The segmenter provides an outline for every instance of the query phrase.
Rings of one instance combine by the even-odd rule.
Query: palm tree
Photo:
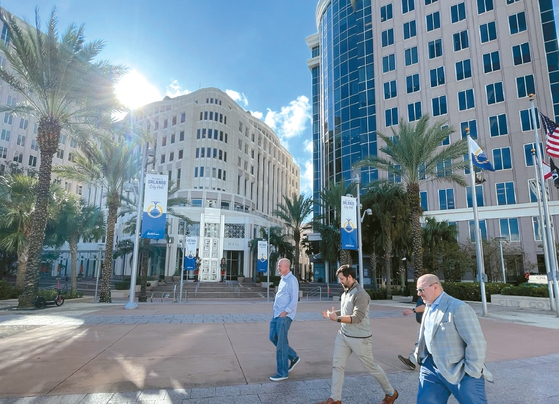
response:
[[[97,134],[95,143],[82,138],[81,150],[75,153],[74,166],[57,166],[54,171],[63,177],[90,184],[103,190],[106,198],[107,215],[106,226],[105,258],[103,264],[103,274],[99,302],[111,303],[110,284],[112,269],[113,250],[115,227],[123,193],[124,184],[128,182],[140,171],[139,156],[136,152],[138,143],[119,135],[118,128],[113,127],[114,132],[91,131]],[[76,132],[77,135],[83,135],[83,132]]]
[[[420,218],[422,213],[420,202],[420,185],[425,182],[432,181],[451,181],[463,186],[466,185],[461,170],[465,168],[467,163],[463,159],[463,155],[467,153],[467,143],[464,139],[446,146],[440,146],[454,132],[454,128],[447,125],[445,120],[437,120],[433,125],[429,127],[429,115],[423,115],[415,125],[401,120],[397,132],[392,128],[392,136],[387,136],[378,132],[376,133],[386,144],[379,149],[387,157],[370,156],[355,164],[355,167],[374,167],[385,171],[390,174],[400,177],[405,184],[411,216],[412,254],[415,276],[419,277],[424,273]]]
[[[368,193],[362,197],[364,207],[369,207],[372,211],[374,220],[378,223],[379,235],[375,238],[382,241],[385,265],[385,273],[387,296],[391,296],[392,258],[394,254],[394,246],[395,240],[402,234],[406,224],[409,220],[409,215],[405,193],[399,185],[385,182],[376,184],[368,189]]]
[[[312,198],[301,195],[297,196],[295,194],[290,198],[284,195],[283,197],[284,203],[277,204],[277,209],[272,214],[285,221],[287,228],[291,231],[294,241],[294,274],[300,280],[299,254],[302,231],[306,220],[312,212]]]
[[[440,258],[446,244],[450,243],[457,244],[457,237],[458,233],[455,225],[450,225],[448,221],[438,222],[435,218],[427,217],[425,221],[425,225],[422,229],[422,236],[424,252],[424,261],[426,261],[425,267],[432,273],[436,273],[439,259]]]
[[[77,260],[78,244],[80,239],[87,241],[99,240],[105,234],[105,229],[104,216],[99,208],[95,206],[89,205],[74,194],[66,193],[66,196],[62,202],[58,214],[58,219],[53,223],[56,228],[55,234],[57,239],[62,242],[68,242],[71,258],[71,294],[75,295],[77,291]]]
[[[0,110],[12,113],[25,113],[35,116],[39,122],[37,140],[40,152],[39,180],[36,195],[35,208],[32,215],[29,243],[29,258],[23,291],[19,298],[19,307],[32,307],[38,283],[41,255],[48,215],[49,190],[51,183],[52,161],[59,148],[59,139],[63,128],[70,128],[73,124],[86,122],[101,111],[111,110],[116,105],[113,89],[113,80],[118,79],[124,71],[122,67],[110,65],[103,61],[93,63],[105,45],[102,41],[85,42],[83,26],[71,25],[60,37],[57,28],[57,20],[55,10],[51,12],[45,33],[41,31],[41,26],[37,8],[35,27],[25,24],[21,24],[12,14],[2,13],[0,17],[10,41],[0,42],[0,49],[10,65],[0,68],[0,78],[22,96],[23,101],[14,106],[3,106]]]
[[[318,217],[314,219],[315,227],[321,235],[320,249],[323,260],[329,262],[340,260],[342,264],[351,264],[351,258],[350,251],[341,249],[341,197],[352,193],[356,185],[351,183],[347,186],[342,182],[335,184],[331,184],[329,188],[320,191],[319,195],[320,199],[317,202],[322,208],[323,213]]]

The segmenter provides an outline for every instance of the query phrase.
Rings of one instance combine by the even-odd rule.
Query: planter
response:
[[[150,286],[150,287],[154,288],[152,287],[157,287],[158,285],[158,281],[156,280],[149,280],[151,281],[147,281],[147,282]]]
[[[543,310],[550,310],[550,298],[532,297],[526,296],[504,295],[499,295],[491,295],[491,303],[497,305],[520,308],[525,308]]]
[[[239,283],[240,283],[244,282],[245,278],[244,276],[238,276],[237,279]]]
[[[173,275],[172,278],[173,278],[173,282],[179,282],[180,280],[180,275],[176,275],[178,276]]]
[[[274,285],[273,284],[272,282],[261,282],[261,286],[264,288],[268,288],[269,285],[270,287]]]

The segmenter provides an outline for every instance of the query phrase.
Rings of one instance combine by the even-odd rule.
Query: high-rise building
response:
[[[316,12],[317,33],[306,38],[312,56],[307,63],[312,75],[314,195],[332,183],[347,182],[359,174],[362,185],[387,177],[387,173],[368,168],[355,173],[351,165],[365,157],[378,155],[382,141],[375,133],[391,134],[401,119],[414,123],[425,113],[436,119],[444,118],[456,129],[447,142],[455,142],[466,136],[466,127],[494,164],[496,172],[483,172],[486,181],[476,186],[482,237],[486,240],[502,237],[519,251],[515,267],[510,259],[508,271],[511,276],[527,271],[544,271],[538,205],[529,184],[536,176],[531,151],[535,143],[534,130],[530,112],[529,94],[535,93],[535,108],[552,119],[559,120],[559,53],[552,1],[490,0],[463,1],[415,0],[319,0]],[[430,182],[422,186],[420,197],[425,216],[456,223],[461,244],[473,241],[471,187],[466,188],[447,182]],[[552,215],[559,213],[559,194],[550,186],[550,210]]]
[[[173,208],[176,212],[189,218],[194,223],[185,227],[185,222],[177,218],[168,219],[171,243],[158,245],[168,251],[166,260],[153,260],[149,274],[171,276],[182,264],[181,242],[188,236],[198,238],[198,254],[201,260],[199,279],[206,281],[220,281],[220,262],[222,257],[227,259],[227,276],[253,276],[256,268],[255,251],[250,252],[249,241],[260,236],[259,228],[282,224],[273,214],[279,203],[284,204],[284,196],[290,198],[294,195],[299,195],[300,183],[300,168],[271,128],[242,108],[224,92],[216,88],[207,88],[174,98],[166,97],[161,101],[150,104],[134,112],[131,118],[136,125],[153,134],[155,141],[155,172],[167,174],[169,179],[178,190],[172,197],[182,199],[183,203]],[[117,268],[127,264],[123,261],[116,264]],[[123,266],[119,271],[127,273]]]

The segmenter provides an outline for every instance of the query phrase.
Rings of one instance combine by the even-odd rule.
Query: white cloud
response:
[[[308,98],[305,96],[300,96],[295,100],[290,102],[288,106],[282,107],[280,111],[273,111],[269,109],[264,120],[266,124],[272,128],[283,142],[287,142],[288,139],[299,136],[306,130],[307,124],[311,118],[311,107]]]
[[[313,172],[313,164],[312,159],[306,159],[303,164],[301,168],[300,189],[300,193],[308,196],[312,196]]]
[[[181,86],[177,80],[175,80],[168,85],[167,84],[166,91],[166,96],[168,96],[172,98],[183,95],[189,94],[191,92],[188,90],[183,90]]]
[[[254,111],[250,111],[251,115],[258,119],[262,120],[263,114],[262,112]]]
[[[235,101],[245,108],[248,106],[248,98],[243,94],[233,90],[225,90],[226,94],[230,97]]]

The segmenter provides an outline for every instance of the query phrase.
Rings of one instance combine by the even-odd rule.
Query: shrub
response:
[[[501,294],[504,295],[531,296],[529,297],[549,297],[547,285],[524,283],[518,286],[509,286],[505,287],[501,290]]]
[[[0,300],[10,299],[17,298],[19,294],[19,291],[13,287],[10,283],[4,280],[0,280]]]
[[[126,280],[128,281],[118,281],[114,283],[115,290],[126,290],[130,289],[130,280]]]
[[[372,301],[373,300],[383,300],[387,299],[387,292],[385,288],[380,288],[378,289],[367,289],[367,291]]]
[[[53,301],[56,299],[58,292],[56,289],[42,289],[44,290],[39,290],[37,293],[37,295],[42,297],[45,298],[46,301]]]
[[[461,300],[470,301],[481,301],[481,291],[480,284],[477,282],[470,283],[464,282],[444,282],[443,284],[444,291],[451,296]],[[487,301],[490,302],[490,298],[491,294],[500,294],[502,289],[507,286],[506,284],[500,283],[485,283],[485,292]]]

